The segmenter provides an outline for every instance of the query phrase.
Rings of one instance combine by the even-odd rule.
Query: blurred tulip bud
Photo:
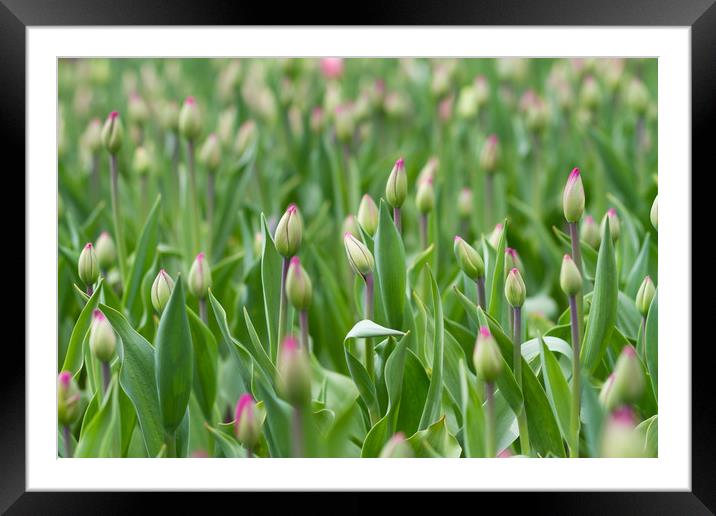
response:
[[[297,340],[291,336],[287,336],[282,343],[278,364],[278,373],[279,377],[277,380],[279,392],[290,404],[301,407],[309,404],[311,399],[311,368],[308,356],[306,350],[300,347]]]
[[[512,268],[508,274],[505,283],[505,296],[509,304],[514,308],[520,308],[524,304],[526,297],[526,287],[518,268]]]
[[[413,458],[414,454],[412,448],[407,442],[405,436],[402,432],[398,432],[392,436],[384,446],[380,453],[379,458]]]
[[[97,118],[90,121],[85,131],[83,140],[89,151],[94,155],[99,150],[102,145],[102,122]]]
[[[614,400],[610,403],[611,407],[623,404],[629,404],[638,402],[641,398],[644,392],[646,381],[641,363],[633,346],[627,345],[622,349],[614,369],[614,380],[609,398],[614,397]]]
[[[389,205],[394,208],[400,208],[403,204],[407,195],[407,176],[403,158],[399,158],[396,162],[389,176],[386,187],[386,199]]]
[[[108,363],[114,355],[116,347],[116,336],[111,325],[103,313],[96,308],[93,312],[93,320],[90,328],[89,343],[90,349],[95,356],[102,362]]]
[[[476,77],[474,85],[477,104],[478,104],[478,109],[486,104],[489,98],[490,93],[488,81],[487,81],[486,77],[481,75],[481,76]]]
[[[468,218],[472,214],[473,210],[473,196],[472,191],[468,188],[462,188],[458,196],[458,211],[461,218]]]
[[[651,209],[650,214],[650,221],[654,228],[658,230],[658,194],[654,199]]]
[[[293,307],[299,311],[304,311],[308,309],[310,305],[312,297],[312,284],[310,278],[301,264],[299,257],[295,256],[291,258],[287,274],[285,287],[287,298]]]
[[[278,223],[274,235],[274,241],[276,249],[283,257],[288,258],[296,254],[301,243],[303,228],[303,224],[301,216],[295,204],[290,204]]]
[[[584,80],[580,93],[580,101],[583,107],[589,110],[594,110],[601,104],[602,96],[599,85],[593,76],[587,76]]]
[[[321,71],[325,78],[330,79],[336,79],[340,78],[343,73],[344,65],[342,58],[324,58],[320,60],[320,65]]]
[[[238,155],[242,155],[253,143],[258,138],[258,133],[256,123],[254,120],[248,120],[242,124],[239,128],[234,146],[234,150]]]
[[[616,399],[613,395],[613,389],[615,378],[615,374],[611,373],[607,378],[603,384],[599,394],[599,401],[606,411],[609,412],[616,408],[615,403]]]
[[[505,270],[509,271],[513,269],[513,268],[517,268],[522,275],[524,272],[524,268],[521,260],[516,250],[509,247],[505,249]]]
[[[200,113],[194,97],[189,95],[185,100],[179,113],[178,127],[181,135],[189,141],[194,141],[200,134],[202,126]]]
[[[454,251],[459,267],[468,277],[474,281],[484,276],[485,272],[485,267],[483,259],[478,252],[463,239],[457,235],[454,240]]]
[[[448,123],[452,116],[454,100],[454,95],[449,95],[440,101],[438,107],[438,113],[440,121],[444,123]]]
[[[439,160],[437,156],[432,156],[426,163],[418,175],[418,179],[417,180],[418,184],[427,181],[434,181],[437,171],[439,167]]]
[[[341,230],[341,234],[345,235],[345,233],[359,234],[359,227],[355,216],[349,213],[344,220]]]
[[[598,249],[601,242],[601,236],[599,227],[591,215],[586,215],[582,224],[581,235],[582,240],[596,250]]]
[[[150,295],[152,304],[156,311],[161,314],[169,300],[174,286],[174,282],[170,275],[162,268],[157,275],[151,287]]]
[[[102,141],[105,147],[110,154],[117,154],[123,142],[124,132],[123,125],[117,111],[113,111],[108,116],[103,127],[101,135]]]
[[[448,90],[450,86],[451,72],[450,68],[441,63],[437,63],[434,68],[431,85],[431,92],[437,97],[442,97]]]
[[[113,265],[116,258],[116,250],[114,242],[108,232],[104,231],[99,236],[95,245],[97,258],[100,269],[106,271]]]
[[[80,417],[80,393],[77,384],[69,371],[63,371],[58,375],[57,386],[57,400],[58,420],[61,425],[68,426],[74,423]]]
[[[179,117],[179,109],[177,103],[173,101],[169,101],[162,104],[160,112],[160,120],[164,129],[174,132],[178,131]]]
[[[636,431],[637,421],[632,409],[628,407],[621,407],[613,412],[607,419],[602,435],[601,444],[601,457],[608,458],[635,458],[644,457],[645,453],[642,436]]]
[[[497,343],[487,327],[480,327],[477,338],[473,355],[473,359],[477,377],[485,382],[492,383],[502,374],[503,362]]]
[[[311,112],[310,123],[310,127],[312,131],[316,133],[320,132],[323,128],[325,123],[325,119],[323,109],[319,106],[313,108]]]
[[[234,134],[235,122],[236,124],[237,111],[236,107],[231,106],[220,113],[217,125],[217,135],[222,147],[227,149],[231,143],[231,139]]]
[[[260,257],[263,252],[263,242],[264,244],[263,232],[260,231],[255,233],[254,237],[253,248],[255,256]]]
[[[251,450],[255,448],[259,441],[261,432],[261,421],[258,416],[256,403],[251,394],[247,393],[241,395],[237,403],[235,411],[234,430],[237,440],[245,447]]]
[[[504,232],[504,227],[502,223],[498,223],[493,230],[489,236],[488,241],[492,247],[496,249],[499,245],[500,240],[502,236],[503,230]]]
[[[288,113],[288,120],[290,129],[293,137],[299,140],[303,137],[304,132],[303,117],[301,112],[299,108],[295,106],[290,106]]]
[[[421,214],[427,214],[433,210],[435,201],[435,192],[432,179],[428,179],[419,183],[416,195],[416,203],[418,210]]]
[[[500,153],[499,139],[496,135],[492,134],[487,139],[480,153],[479,162],[480,168],[487,173],[494,173],[499,165]]]
[[[93,246],[91,243],[87,243],[80,254],[78,262],[78,274],[81,281],[87,286],[91,286],[98,280],[100,273],[99,263]]]
[[[465,85],[460,91],[457,102],[456,110],[458,117],[467,120],[474,118],[477,114],[478,110],[478,95],[474,85]]]
[[[355,129],[355,121],[353,111],[353,106],[350,104],[343,104],[336,107],[334,115],[336,135],[338,139],[343,142],[348,142],[352,139]]]
[[[365,276],[372,273],[374,268],[374,259],[372,254],[369,250],[363,243],[350,233],[344,233],[344,246],[349,263],[354,271],[361,276]]]
[[[190,269],[188,278],[189,288],[190,292],[198,299],[204,299],[207,295],[209,289],[212,285],[212,281],[211,270],[203,252],[201,252],[196,257]]]
[[[138,175],[142,176],[146,175],[151,172],[152,166],[152,158],[149,153],[145,147],[136,147],[133,158],[132,166],[134,170]]]
[[[357,221],[365,232],[372,237],[374,236],[377,229],[379,217],[379,211],[377,206],[373,199],[369,194],[365,194],[362,198],[357,213]],[[348,231],[353,232],[349,229]]]
[[[568,222],[578,222],[581,218],[584,212],[585,200],[585,195],[579,168],[574,168],[568,177],[563,193],[563,210],[565,218]]]
[[[149,110],[147,105],[143,98],[135,92],[129,95],[128,110],[128,116],[130,121],[143,126],[147,121],[149,117]]]
[[[199,160],[206,166],[208,170],[213,172],[218,169],[221,161],[221,146],[218,138],[215,133],[211,133],[205,141],[200,150],[199,156]]]
[[[404,117],[410,109],[410,104],[407,98],[405,98],[400,92],[391,92],[386,95],[384,102],[384,109],[387,115],[392,118],[397,119]]]
[[[625,93],[626,97],[626,105],[638,115],[643,115],[646,111],[649,105],[649,94],[648,90],[643,82],[637,78],[632,78],[628,85]]]
[[[655,287],[650,277],[646,276],[638,290],[635,300],[637,309],[642,316],[646,318],[651,304],[656,292]]]
[[[620,234],[620,222],[615,209],[611,207],[604,216],[601,223],[601,238],[604,238],[605,227],[608,222],[611,238],[613,243],[616,243],[618,241]]]
[[[560,286],[565,295],[570,297],[575,296],[581,291],[582,285],[582,277],[575,263],[570,255],[565,254],[563,260],[560,275]]]

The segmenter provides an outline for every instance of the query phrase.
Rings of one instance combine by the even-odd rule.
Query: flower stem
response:
[[[646,316],[643,316],[641,320],[641,333],[642,337],[641,340],[641,348],[642,346],[641,352],[643,359],[646,364],[647,360],[646,333]]]
[[[91,297],[93,294],[93,286],[91,285],[87,285],[86,292],[89,297]]]
[[[208,324],[207,307],[206,299],[204,298],[200,298],[198,302],[199,310],[199,314],[202,321],[206,324]]]
[[[374,279],[373,274],[368,274],[364,276],[366,285],[365,292],[365,318],[371,320],[373,319],[374,287]],[[365,346],[366,370],[371,380],[374,381],[375,372],[374,369],[374,344],[373,339],[366,337]]]
[[[103,383],[103,392],[106,396],[111,378],[111,372],[110,367],[108,362],[102,362],[101,365],[102,369]]]
[[[292,453],[294,458],[303,457],[304,453],[303,446],[303,418],[302,409],[299,407],[294,407],[292,414]]]
[[[478,302],[478,306],[480,306],[485,312],[487,309],[486,298],[485,285],[485,281],[484,276],[477,279],[476,282]]]
[[[571,422],[572,441],[570,444],[570,457],[575,458],[579,457],[580,410],[581,398],[580,357],[580,332],[577,317],[577,301],[575,296],[569,296],[571,331],[573,353],[572,362],[572,399]]]
[[[286,334],[287,314],[286,280],[288,270],[289,262],[288,258],[283,257],[282,262],[282,271],[280,287],[281,292],[280,299],[279,312],[278,335],[277,343],[274,344],[276,349],[272,349],[272,359],[276,360],[278,352],[278,346],[283,340]]]
[[[421,214],[420,219],[420,224],[421,246],[422,249],[426,249],[428,245],[428,214]]]
[[[485,176],[485,226],[488,228],[492,228],[494,224],[493,202],[494,200],[494,179],[492,173],[488,172]]]
[[[402,233],[401,215],[400,208],[394,208],[393,210],[394,222],[399,233]]]
[[[215,192],[215,175],[213,171],[208,171],[207,176],[207,221],[209,230],[210,232],[212,227],[213,221],[214,208]]]
[[[194,142],[191,140],[187,140],[187,157],[189,177],[189,182],[192,210],[192,232],[193,248],[195,253],[199,252],[199,237],[200,217],[197,193],[196,176],[194,161]]]
[[[98,153],[93,153],[91,160],[91,186],[93,199],[97,200],[99,197],[100,186],[99,167],[99,159],[100,157]]]
[[[583,280],[583,287],[579,294],[576,296],[577,306],[576,314],[578,315],[577,320],[580,336],[583,332],[583,294],[585,281],[582,267],[581,246],[579,232],[579,225],[575,222],[569,222],[568,224],[570,236],[572,259],[575,263],[579,272]]]
[[[118,164],[116,154],[110,154],[111,194],[113,221],[119,266],[122,282],[126,281],[126,253],[120,217],[119,199],[118,192]]]
[[[73,458],[72,442],[72,438],[70,428],[68,425],[63,425],[62,429],[63,439],[65,451],[65,458]]]
[[[306,310],[301,310],[299,313],[299,321],[301,333],[301,346],[306,350],[310,352],[309,345],[310,347],[309,338],[308,319],[308,315]]]
[[[496,432],[496,417],[494,405],[494,384],[491,382],[485,382],[486,396],[486,409],[487,423],[485,431],[485,436],[486,456],[493,459],[496,455],[496,444],[495,440]]]
[[[512,337],[513,341],[513,367],[516,380],[521,391],[522,389],[522,357],[521,350],[522,320],[521,307],[513,307],[513,333]],[[524,401],[517,416],[519,431],[521,452],[524,456],[530,454],[529,434],[526,416]]]

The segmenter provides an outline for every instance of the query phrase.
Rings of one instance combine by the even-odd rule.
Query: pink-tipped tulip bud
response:
[[[379,458],[413,458],[414,454],[412,448],[406,439],[404,434],[401,431],[392,436],[384,446],[380,453]]]
[[[278,364],[278,371],[279,377],[277,382],[281,396],[294,406],[305,406],[309,404],[311,399],[311,369],[309,359],[306,350],[300,347],[297,340],[293,336],[288,336],[284,340],[281,346],[281,351]]]
[[[508,271],[512,270],[513,268],[517,268],[522,275],[524,273],[524,269],[523,264],[521,260],[517,251],[513,248],[507,247],[505,250],[505,270]]]
[[[211,270],[204,253],[200,252],[196,257],[190,269],[188,279],[190,293],[198,299],[202,299],[206,298],[209,289],[212,285],[212,279]]]
[[[285,287],[287,298],[293,307],[299,311],[304,311],[308,309],[311,303],[312,295],[312,284],[310,278],[301,264],[299,257],[295,256],[291,258],[287,274]]]
[[[377,230],[379,217],[379,211],[377,206],[373,199],[369,194],[365,194],[362,198],[357,213],[357,220],[363,230],[372,237]]]
[[[336,79],[340,78],[343,72],[344,64],[342,58],[324,58],[320,60],[320,68],[323,75],[328,79]]]
[[[147,105],[143,98],[136,93],[132,93],[129,98],[128,107],[128,116],[130,121],[140,125],[142,125],[146,123],[149,117],[149,110]]]
[[[96,308],[93,313],[93,320],[90,328],[89,343],[90,349],[95,356],[102,362],[107,363],[113,358],[116,347],[116,335],[111,325],[103,313]]]
[[[416,203],[418,210],[421,214],[428,214],[433,210],[435,202],[435,191],[432,179],[429,178],[419,183],[416,195]]]
[[[629,404],[638,402],[643,395],[646,382],[642,365],[633,346],[627,345],[623,349],[617,361],[614,371],[614,381],[611,391],[611,396],[615,398],[610,405],[615,406],[622,404]]]
[[[654,199],[651,209],[650,214],[650,220],[653,227],[658,231],[658,197],[657,195]]]
[[[615,374],[611,373],[607,378],[603,384],[599,394],[599,401],[604,408],[607,412],[611,412],[616,407],[616,403],[617,399],[613,394],[613,389],[615,378]]]
[[[585,202],[585,195],[579,168],[574,168],[568,178],[563,193],[563,210],[565,218],[568,222],[578,222],[581,218],[584,212]]]
[[[209,171],[213,172],[218,169],[221,161],[221,144],[216,134],[212,132],[207,138],[201,148],[199,154],[199,159]]]
[[[95,244],[95,251],[100,269],[106,271],[114,264],[116,257],[116,250],[115,245],[110,235],[105,231],[100,234]]]
[[[100,273],[99,263],[93,246],[91,243],[87,243],[80,254],[78,262],[78,274],[81,280],[85,285],[90,286],[94,284],[98,280]]]
[[[194,141],[199,135],[201,131],[201,116],[194,97],[190,96],[185,99],[180,111],[178,125],[180,134],[189,141]]]
[[[251,394],[245,393],[238,400],[235,411],[234,430],[237,439],[242,445],[248,449],[254,449],[258,443],[261,432],[261,421],[258,412],[256,403]]]
[[[74,423],[80,415],[80,393],[77,384],[69,371],[63,371],[58,375],[57,386],[57,400],[58,420],[61,425],[68,426]]]
[[[650,277],[646,276],[638,290],[635,300],[637,309],[642,316],[646,318],[653,299],[656,293],[656,289]]]
[[[500,147],[498,137],[492,133],[487,139],[482,148],[479,158],[479,164],[481,169],[488,173],[492,173],[496,172],[500,158]]]
[[[496,341],[487,327],[480,327],[477,338],[473,355],[473,359],[477,377],[485,382],[491,383],[495,381],[503,371],[503,361]]]
[[[463,188],[460,192],[458,198],[458,212],[461,218],[469,218],[473,211],[473,196],[472,191],[468,188]]]
[[[519,308],[523,306],[526,298],[526,287],[518,268],[512,268],[508,274],[505,283],[505,296],[509,304],[514,308]]]
[[[358,239],[350,233],[344,233],[344,246],[349,263],[352,269],[358,274],[365,277],[367,275],[372,273],[374,268],[374,259],[372,254],[368,248]]]
[[[341,229],[341,234],[345,235],[347,233],[355,234],[359,234],[359,227],[355,216],[349,213],[344,220]]]
[[[492,247],[496,249],[499,245],[500,240],[504,231],[504,226],[502,223],[498,223],[488,237],[488,241]]]
[[[497,454],[497,458],[510,458],[513,456],[512,453],[509,448],[506,448]]]
[[[581,291],[582,285],[582,277],[575,263],[570,255],[565,254],[563,260],[560,275],[560,286],[565,295],[570,297],[575,296]]]
[[[299,210],[295,204],[291,204],[286,210],[277,224],[274,236],[274,241],[276,249],[284,258],[289,258],[297,253],[301,243],[303,228],[303,222]]]
[[[617,214],[616,210],[614,208],[610,208],[604,216],[601,223],[601,238],[604,238],[605,227],[608,222],[611,238],[613,243],[616,243],[618,241],[620,234],[620,221]]]
[[[394,208],[400,208],[403,204],[407,196],[407,176],[403,158],[399,158],[396,162],[389,176],[386,186],[386,199],[389,205]]]
[[[157,275],[152,285],[150,295],[152,304],[156,311],[161,314],[169,300],[174,287],[174,282],[170,275],[162,268]]]
[[[457,235],[454,240],[454,252],[460,269],[474,282],[485,275],[485,267],[484,262],[478,251],[468,244],[465,240]]]
[[[608,458],[637,458],[646,456],[643,440],[643,436],[636,430],[637,422],[636,417],[632,409],[628,407],[620,407],[613,412],[608,418],[602,435],[601,448],[601,457]]]
[[[102,129],[101,138],[105,147],[110,154],[117,154],[123,142],[124,132],[123,126],[118,111],[113,111],[108,116]]]
[[[601,236],[599,227],[591,215],[586,215],[582,224],[581,233],[581,239],[586,243],[596,250],[599,248],[601,241]]]

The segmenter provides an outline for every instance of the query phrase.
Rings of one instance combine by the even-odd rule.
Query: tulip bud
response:
[[[95,245],[95,250],[98,261],[100,269],[107,271],[112,266],[116,258],[116,251],[114,243],[110,235],[105,231],[100,234]]]
[[[93,154],[99,150],[102,144],[102,125],[100,119],[94,118],[89,124],[84,134],[84,141],[89,151]]]
[[[57,386],[57,400],[58,420],[61,425],[68,426],[74,423],[80,415],[80,408],[79,403],[80,399],[80,395],[78,387],[72,375],[69,371],[63,371],[58,375]]]
[[[377,206],[373,199],[370,195],[366,194],[362,197],[357,214],[357,221],[365,232],[372,237],[374,236],[378,226],[379,215],[379,211]]]
[[[582,277],[575,263],[570,255],[565,254],[563,260],[560,275],[560,285],[563,292],[569,297],[576,296],[581,291],[582,285]]]
[[[216,171],[219,167],[221,159],[221,148],[220,143],[216,134],[212,133],[207,138],[200,150],[199,156],[199,160],[206,166],[209,171]]]
[[[637,355],[633,346],[627,345],[622,350],[615,366],[614,371],[614,380],[609,397],[614,396],[615,400],[611,403],[613,407],[620,404],[630,404],[639,401],[643,394],[646,381],[640,360]]]
[[[201,251],[196,257],[190,269],[188,278],[189,288],[190,292],[198,299],[204,299],[207,295],[209,289],[212,285],[212,281],[211,270],[205,258],[205,254]]]
[[[348,142],[353,136],[355,129],[355,123],[354,110],[352,104],[344,104],[336,107],[334,116],[336,135],[339,141]]]
[[[178,130],[179,116],[179,109],[177,103],[173,101],[163,103],[160,113],[160,117],[162,125],[165,129],[169,130],[174,132]]]
[[[494,382],[502,372],[503,362],[497,343],[487,327],[480,327],[475,346],[473,358],[475,368],[478,378],[489,383]]]
[[[276,249],[283,257],[287,258],[296,254],[301,243],[303,228],[303,224],[301,216],[295,204],[290,204],[285,212],[277,224],[274,236],[274,241]]]
[[[617,215],[615,208],[610,208],[604,216],[601,223],[601,237],[604,238],[605,227],[608,222],[609,225],[610,233],[613,244],[618,241],[620,234],[620,222]]]
[[[161,269],[153,282],[150,295],[152,304],[156,311],[161,314],[163,311],[171,295],[174,286],[174,282],[170,275],[163,269]]]
[[[599,396],[599,401],[606,411],[612,411],[616,406],[616,398],[613,394],[613,389],[615,378],[615,374],[611,373],[607,378],[602,386]]]
[[[593,248],[598,249],[601,242],[601,236],[599,227],[596,223],[591,215],[586,215],[582,225],[581,236],[582,240]]]
[[[474,118],[477,114],[479,106],[477,92],[474,85],[465,85],[460,91],[457,102],[456,111],[459,117],[463,119],[469,119]]]
[[[148,151],[143,147],[137,147],[134,154],[132,166],[138,175],[142,176],[147,174],[151,171],[152,165],[152,159]]]
[[[478,252],[463,239],[457,235],[454,240],[454,251],[459,267],[468,277],[474,281],[484,276],[485,272],[485,267],[483,259]]]
[[[101,138],[105,147],[110,154],[117,154],[122,145],[124,133],[123,125],[117,111],[113,111],[108,116],[102,129]]]
[[[493,134],[488,137],[481,151],[479,159],[480,168],[488,173],[494,173],[499,165],[500,153],[500,149],[498,137]]]
[[[98,260],[93,246],[91,243],[87,243],[80,254],[78,264],[78,274],[81,280],[85,285],[90,286],[94,284],[98,280],[100,272]]]
[[[140,95],[134,93],[129,96],[128,113],[129,120],[137,124],[142,125],[149,119],[149,111],[146,103]]]
[[[407,176],[405,170],[404,162],[403,158],[399,158],[396,162],[389,176],[386,187],[386,199],[390,206],[394,208],[400,208],[403,204],[407,195]]]
[[[472,214],[473,208],[473,196],[472,191],[468,188],[463,188],[460,192],[458,198],[458,211],[461,218],[468,218]]]
[[[234,149],[237,154],[242,155],[258,137],[256,122],[252,120],[248,120],[239,127],[234,145]]]
[[[580,100],[582,104],[586,109],[591,110],[595,109],[601,104],[601,91],[599,86],[593,76],[587,76],[584,81],[580,93]]]
[[[349,263],[354,271],[361,276],[365,276],[372,273],[374,268],[374,259],[368,248],[359,240],[350,233],[344,233],[344,245]]]
[[[650,277],[646,276],[638,290],[635,300],[637,309],[643,317],[647,316],[651,304],[656,292],[654,285]]]
[[[602,435],[601,446],[601,457],[608,458],[636,458],[645,456],[642,436],[636,430],[637,421],[632,409],[628,407],[621,407],[613,412],[609,417],[607,421]]]
[[[489,85],[485,76],[481,75],[476,78],[474,84],[476,95],[476,99],[478,103],[478,107],[485,105],[489,97],[490,92]]]
[[[263,250],[263,245],[264,241],[263,232],[255,232],[254,238],[253,247],[254,254],[258,257],[262,256]]]
[[[299,257],[295,256],[291,258],[286,279],[286,294],[289,301],[294,308],[299,311],[307,310],[310,305],[312,297],[312,284],[310,278],[302,266]]]
[[[504,227],[502,223],[498,223],[493,230],[489,236],[488,241],[492,247],[496,249],[499,245],[500,240],[502,236],[503,230],[504,232]]]
[[[585,203],[585,195],[579,169],[575,167],[570,174],[563,192],[563,210],[565,218],[568,222],[578,222],[583,215]]]
[[[637,78],[633,78],[627,87],[626,94],[626,105],[638,115],[643,115],[647,110],[649,103],[649,94],[648,90],[642,81]]]
[[[102,362],[108,363],[114,355],[116,347],[116,336],[111,325],[103,313],[96,308],[93,312],[93,321],[90,328],[89,343],[90,349],[95,356]]]
[[[323,128],[325,123],[325,117],[323,111],[323,109],[319,106],[313,108],[311,112],[310,123],[310,127],[312,131],[316,133],[320,132]]]
[[[238,441],[248,449],[253,449],[257,444],[259,440],[261,431],[261,422],[257,414],[257,408],[256,403],[251,394],[245,393],[239,399],[236,406],[235,412],[234,431]]]
[[[414,454],[412,449],[405,439],[405,435],[401,432],[396,432],[384,446],[380,453],[379,458],[413,458]]]
[[[299,347],[298,341],[293,336],[288,336],[283,341],[279,358],[278,369],[279,378],[277,382],[279,391],[284,399],[295,406],[303,406],[310,403],[311,395],[311,369],[309,359],[305,349]]]
[[[341,230],[341,234],[350,233],[355,234],[359,234],[359,227],[355,216],[349,213],[344,220]]]
[[[650,221],[654,228],[658,230],[658,194],[654,199],[651,209],[650,214]]]
[[[508,274],[505,284],[505,296],[509,304],[514,308],[520,308],[524,304],[526,297],[526,287],[518,268],[512,268]]]
[[[320,67],[321,71],[325,78],[330,79],[338,79],[342,75],[344,66],[342,58],[322,58],[320,61]]]
[[[514,268],[517,268],[521,274],[524,272],[524,268],[520,258],[516,250],[509,247],[505,249],[505,270],[509,271]]]
[[[427,214],[433,210],[435,201],[435,193],[432,179],[427,179],[419,184],[416,196],[416,204],[418,209],[421,214]]]
[[[201,131],[201,119],[198,107],[193,96],[191,96],[186,98],[179,114],[178,127],[181,135],[188,140],[193,141],[198,137]]]

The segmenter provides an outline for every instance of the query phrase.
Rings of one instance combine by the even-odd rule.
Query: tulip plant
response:
[[[59,115],[57,444],[59,457],[198,457],[227,458],[316,457],[578,458],[589,457],[655,457],[658,453],[658,348],[656,59],[348,59],[313,59],[59,60]]]

